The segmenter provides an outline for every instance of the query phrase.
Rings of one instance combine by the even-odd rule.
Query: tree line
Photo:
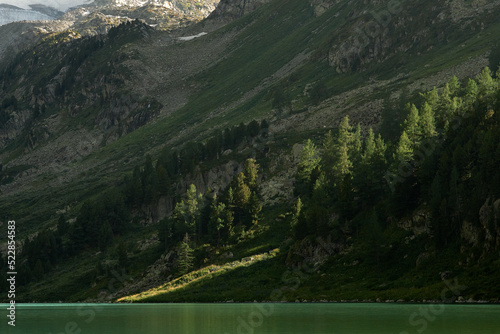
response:
[[[215,159],[226,150],[237,148],[243,142],[265,134],[268,127],[267,121],[253,121],[249,123],[231,127],[217,133],[204,143],[189,142],[181,150],[164,149],[155,164],[151,155],[147,155],[143,165],[137,165],[131,175],[126,176],[122,181],[93,199],[86,200],[80,208],[74,223],[70,224],[62,214],[55,229],[47,229],[30,238],[26,238],[23,243],[21,258],[26,259],[20,269],[23,278],[19,284],[24,284],[40,279],[61,262],[86,250],[96,249],[106,252],[115,242],[116,238],[130,233],[132,225],[131,221],[144,205],[154,204],[163,195],[175,196],[172,190],[172,185],[185,175],[195,172],[195,168],[201,163]],[[258,165],[251,159],[246,162],[244,171],[238,175],[227,190],[219,197],[215,194],[199,195],[193,185],[188,189],[185,198],[176,204],[172,218],[164,221],[160,225],[161,245],[177,249],[183,241],[189,251],[202,240],[218,245],[243,235],[245,231],[257,222],[261,208],[257,188]],[[121,259],[125,257],[121,251]]]
[[[326,233],[341,233],[338,225],[351,223],[356,216],[374,212],[373,219],[383,228],[388,216],[401,217],[420,206],[428,207],[432,218],[432,232],[435,237],[436,246],[442,247],[458,239],[462,219],[479,224],[479,210],[488,198],[500,198],[500,175],[497,170],[500,165],[500,72],[494,78],[489,68],[485,68],[478,76],[463,83],[454,77],[440,89],[434,89],[421,95],[422,102],[418,108],[415,104],[407,104],[404,111],[407,116],[401,126],[402,131],[396,141],[385,141],[370,128],[364,134],[359,125],[353,128],[347,116],[342,120],[337,133],[328,132],[320,146],[309,140],[304,143],[296,177],[295,194],[299,198],[292,211],[291,220],[293,235],[298,239],[311,235],[320,235]]]
[[[165,250],[176,246],[179,263],[180,273],[186,273],[192,264],[192,259],[188,256],[192,249],[201,244],[210,244],[217,247],[238,242],[243,239],[248,231],[258,224],[261,218],[262,205],[258,190],[258,180],[259,166],[253,158],[245,161],[244,170],[237,175],[226,189],[220,194],[210,192],[204,195],[198,193],[195,185],[191,185],[188,189],[184,199],[176,203],[172,216],[161,221],[159,227],[159,235],[161,247]]]

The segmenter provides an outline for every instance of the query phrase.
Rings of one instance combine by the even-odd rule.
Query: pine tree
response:
[[[434,112],[428,103],[424,103],[421,110],[420,121],[420,134],[421,132],[423,138],[429,138],[433,137],[437,135],[436,129]]]
[[[188,234],[195,235],[197,224],[199,219],[202,196],[197,196],[197,190],[195,185],[192,183],[186,192],[186,199],[181,201],[176,204],[173,214],[173,216],[177,223],[180,225],[181,229],[185,229]]]
[[[396,164],[396,172],[397,170],[401,164],[408,163],[412,160],[413,156],[412,142],[406,133],[406,131],[403,131],[397,146],[396,151],[393,158]]]
[[[337,153],[336,148],[336,141],[332,133],[332,131],[328,131],[324,138],[322,148],[323,146],[323,152],[322,156],[320,160],[321,164],[321,170],[325,171],[326,174],[329,179],[333,179],[333,166],[335,162]]]
[[[317,149],[315,145],[309,138],[305,143],[302,149],[300,161],[299,160],[295,189],[297,193],[308,196],[311,194],[313,185],[313,180],[311,179],[313,170],[317,169],[321,160]]]
[[[465,93],[464,102],[466,107],[469,108],[473,106],[479,93],[479,89],[477,84],[475,80],[471,79],[469,79],[465,89]]]
[[[225,216],[226,214],[226,205],[222,202],[218,202],[216,194],[214,197],[210,209],[209,230],[212,235],[217,234],[217,245],[220,245],[222,236],[221,232],[226,226]]]
[[[255,190],[256,190],[257,184],[257,179],[259,168],[260,166],[257,164],[255,159],[248,159],[245,161],[244,170],[244,174],[246,183],[250,189]]]
[[[234,200],[235,204],[238,208],[242,209],[245,207],[249,200],[251,195],[251,190],[245,182],[246,181],[245,174],[242,172],[237,175],[236,180],[236,185],[234,193]]]
[[[351,148],[352,153],[351,153],[353,164],[356,165],[360,163],[361,162],[362,148],[362,140],[361,127],[359,123],[356,127],[356,130],[353,135],[353,139],[352,143]]]
[[[482,71],[476,78],[478,85],[479,90],[478,91],[481,97],[486,97],[490,95],[498,88],[498,84],[496,82],[492,77],[492,73],[490,69],[486,66]]]
[[[375,136],[373,131],[370,127],[367,137],[365,139],[364,149],[361,158],[361,162],[354,166],[356,172],[355,185],[364,201],[370,200],[375,198],[374,193],[374,187],[376,183],[381,181],[375,179],[375,172],[374,168],[376,148]]]
[[[250,197],[248,206],[249,208],[249,213],[252,225],[256,225],[259,222],[260,218],[260,214],[262,210],[262,206],[260,202],[259,198],[255,192],[252,192],[251,196]]]
[[[362,163],[366,165],[370,165],[374,154],[375,154],[375,136],[373,131],[370,127],[367,137],[365,139],[365,148],[363,152],[362,159]]]
[[[339,130],[339,132],[337,140],[337,148],[339,148],[345,145],[349,145],[352,141],[353,139],[352,128],[349,123],[349,118],[347,114],[342,120],[339,126],[338,132]]]
[[[449,80],[448,85],[450,92],[451,96],[456,96],[460,93],[461,85],[459,80],[455,75]]]
[[[435,109],[439,107],[440,98],[439,93],[436,87],[432,87],[434,88],[430,91],[426,93],[423,93],[422,95],[427,103],[431,106],[431,108]]]
[[[304,145],[301,153],[301,157],[300,161],[298,165],[298,174],[299,178],[309,180],[311,173],[318,165],[321,160],[317,149],[315,144],[309,138]]]
[[[260,125],[255,119],[248,124],[248,135],[251,137],[256,137],[260,132]]]
[[[338,184],[342,183],[343,180],[351,175],[353,166],[349,156],[349,152],[347,144],[343,144],[339,149],[338,158],[333,167],[333,171],[335,183]]]
[[[404,122],[403,128],[405,133],[409,139],[412,146],[410,147],[415,147],[419,143],[421,138],[420,121],[419,111],[414,104],[408,104],[407,109],[409,110],[408,115]]]
[[[378,191],[382,191],[383,185],[385,184],[383,176],[387,170],[387,157],[386,159],[387,146],[379,133],[375,142],[375,151],[373,159],[373,169],[374,175],[373,180],[377,187]]]
[[[177,248],[177,257],[178,255],[177,266],[179,275],[183,275],[187,273],[192,269],[193,263],[193,251],[190,246],[189,235],[186,233],[182,242],[180,242]]]
[[[327,180],[325,173],[320,173],[318,177],[316,179],[313,187],[312,200],[317,204],[323,205],[324,206],[328,206],[330,201],[327,187],[328,183]]]

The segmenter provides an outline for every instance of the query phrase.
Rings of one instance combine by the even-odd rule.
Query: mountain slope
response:
[[[173,175],[168,193],[153,203],[133,208],[130,213],[131,230],[124,235],[117,233],[110,249],[100,254],[90,245],[81,245],[89,260],[77,253],[78,265],[66,259],[56,263],[42,263],[44,277],[26,287],[37,300],[78,300],[97,297],[99,289],[88,285],[95,268],[90,259],[115,266],[119,240],[129,241],[131,262],[129,272],[138,280],[159,257],[156,233],[158,221],[171,212],[175,203],[192,182],[203,193],[221,180],[216,188],[224,189],[241,170],[245,159],[257,156],[263,173],[260,189],[265,213],[261,229],[250,229],[256,236],[226,247],[236,256],[243,257],[280,247],[289,229],[276,222],[294,199],[293,186],[298,154],[291,155],[290,150],[305,138],[320,137],[329,129],[335,129],[346,114],[363,127],[397,127],[405,117],[401,108],[384,120],[381,115],[398,103],[398,97],[418,98],[418,93],[444,84],[454,74],[463,79],[478,74],[484,66],[497,61],[498,2],[480,6],[472,17],[472,5],[425,1],[418,5],[408,4],[394,11],[386,24],[378,23],[381,13],[389,12],[388,3],[297,1],[273,0],[214,31],[224,23],[216,16],[173,34],[154,30],[147,25],[136,21],[111,29],[104,36],[84,37],[75,32],[68,32],[49,38],[16,57],[14,61],[4,66],[1,79],[3,97],[1,139],[2,178],[0,207],[3,221],[14,217],[19,223],[19,241],[55,226],[61,213],[73,227],[85,200],[98,198],[108,188],[121,188],[124,175],[130,177],[135,166],[144,164],[146,153],[157,159],[164,148],[181,149],[186,142],[206,143],[220,131],[254,120],[267,119],[270,124],[267,137],[248,140],[183,174]],[[246,12],[233,13],[239,2],[224,1],[217,11],[223,16],[228,5],[235,5],[226,14],[230,20]],[[207,261],[218,261],[222,249],[208,252]],[[97,286],[104,286],[111,277],[98,275]],[[173,263],[165,260],[166,275],[173,272]],[[182,36],[201,36],[185,42],[177,38]],[[145,240],[154,240],[144,249],[137,245]],[[283,258],[272,262],[285,270]],[[73,240],[63,235],[63,248]],[[280,281],[274,276],[266,289]],[[201,268],[204,255],[199,255]],[[374,24],[381,29],[371,31]]]
[[[32,10],[14,9],[10,7],[4,9],[5,13],[4,17],[5,23],[14,22],[0,27],[0,53],[0,59],[10,56],[14,53],[53,35],[68,30],[74,31],[85,36],[106,33],[110,28],[135,19],[140,19],[157,29],[164,30],[173,30],[187,26],[208,16],[214,9],[219,0],[189,1],[118,1],[105,0],[93,2],[69,9],[65,14],[41,5],[32,5]],[[23,16],[17,18],[8,13],[16,13]],[[22,20],[34,21],[32,22],[15,22]]]

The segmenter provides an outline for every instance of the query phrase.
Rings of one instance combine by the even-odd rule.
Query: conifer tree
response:
[[[375,154],[375,136],[372,128],[370,128],[367,136],[365,139],[365,148],[362,156],[362,160],[363,164],[368,165],[370,164],[374,154]]]
[[[408,104],[407,109],[409,110],[408,115],[404,122],[403,129],[411,144],[411,148],[418,144],[421,138],[420,122],[420,118],[419,111],[414,104]]]
[[[421,132],[423,138],[430,138],[436,136],[436,129],[434,112],[428,103],[425,102],[423,106],[422,106],[420,118],[420,134]]]
[[[329,179],[333,179],[333,166],[336,160],[337,152],[336,141],[332,133],[332,131],[328,131],[323,141],[323,152],[322,156],[320,160],[322,169],[326,174]]]
[[[296,186],[296,190],[299,194],[303,194],[309,196],[312,191],[313,181],[311,178],[313,170],[317,169],[321,160],[315,144],[309,139],[305,143],[303,147],[301,153],[301,157],[298,166]]]
[[[222,236],[221,232],[226,226],[225,216],[226,214],[226,205],[222,202],[218,202],[216,194],[212,201],[210,213],[209,228],[212,235],[217,234],[217,245],[220,245]]]
[[[436,87],[432,87],[434,88],[430,91],[426,93],[422,94],[422,95],[427,103],[434,109],[439,107],[440,98],[439,93]]]
[[[403,163],[408,163],[412,160],[413,156],[412,142],[411,141],[406,133],[406,131],[403,131],[397,146],[396,151],[394,155],[394,160],[396,164],[396,172],[402,162]]]
[[[332,167],[333,171],[334,183],[339,185],[343,182],[346,177],[350,177],[352,170],[353,165],[351,159],[350,153],[350,149],[354,137],[351,131],[353,129],[349,124],[349,117],[345,116],[341,122],[339,129],[339,134],[337,138],[336,149],[336,155],[334,163]]]
[[[248,208],[252,226],[253,225],[255,225],[259,222],[260,218],[260,214],[262,210],[262,206],[260,202],[259,198],[255,192],[252,192],[252,193],[249,200]]]
[[[469,79],[466,86],[465,90],[465,94],[464,101],[467,108],[468,108],[472,107],[475,102],[479,92],[479,89],[477,84],[475,80],[471,79]]]
[[[236,185],[234,195],[234,199],[235,205],[241,209],[245,207],[249,200],[251,195],[251,190],[245,182],[246,181],[245,176],[243,172],[242,172],[237,175],[236,180]]]
[[[193,251],[190,246],[189,235],[186,233],[183,239],[179,244],[177,248],[177,254],[178,258],[177,263],[178,272],[181,276],[187,273],[192,269],[193,263]]]
[[[461,85],[459,80],[455,75],[449,80],[448,85],[451,96],[456,96],[460,93]]]
[[[349,145],[353,139],[352,128],[349,123],[349,118],[347,114],[342,120],[339,126],[339,132],[337,142],[337,147],[339,148],[345,145]]]
[[[247,159],[245,162],[244,170],[244,174],[246,183],[250,189],[255,190],[256,190],[257,184],[257,179],[259,168],[260,166],[257,164],[255,159]]]
[[[362,150],[362,142],[361,127],[359,123],[358,124],[355,131],[353,135],[352,147],[351,152],[352,150],[351,157],[352,155],[353,164],[359,164],[361,160]]]
[[[201,203],[201,195],[197,196],[197,190],[195,185],[192,183],[186,192],[186,199],[176,204],[173,215],[174,219],[191,235],[195,235],[197,224],[199,219]]]
[[[496,82],[492,77],[492,73],[490,69],[486,66],[482,71],[476,78],[478,84],[478,88],[479,88],[478,92],[482,98],[484,98],[488,96],[494,92],[494,91],[498,86]]]
[[[347,177],[351,176],[353,166],[349,156],[349,152],[347,144],[343,144],[339,149],[338,158],[333,167],[335,182],[339,184]]]

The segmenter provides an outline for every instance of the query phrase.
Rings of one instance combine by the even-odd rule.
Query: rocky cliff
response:
[[[195,1],[177,0],[162,1],[158,0],[100,0],[70,10],[64,14],[56,11],[51,11],[45,6],[35,6],[33,11],[11,8],[0,8],[6,12],[4,16],[0,10],[0,60],[25,48],[36,43],[49,35],[55,34],[69,29],[83,36],[102,34],[106,33],[110,28],[125,22],[139,19],[158,30],[173,30],[184,27],[204,19],[216,8],[220,0],[199,0]]]
[[[215,19],[226,20],[230,20],[238,18],[246,14],[251,12],[262,5],[266,3],[270,2],[270,0],[222,0],[214,11],[210,14],[209,18]]]

